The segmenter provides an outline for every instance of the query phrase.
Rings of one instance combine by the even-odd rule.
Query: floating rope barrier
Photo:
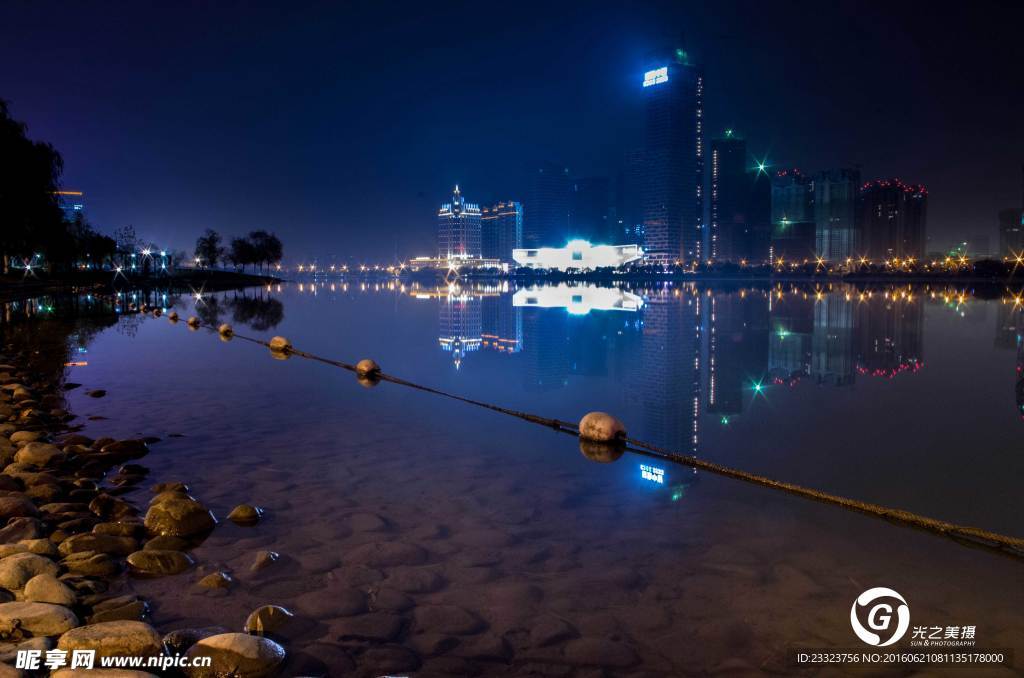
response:
[[[961,544],[978,547],[1016,558],[1024,558],[1024,538],[1012,537],[976,527],[961,525],[928,517],[909,511],[848,498],[718,464],[692,455],[684,455],[629,436],[620,422],[609,415],[597,412],[588,414],[579,424],[515,410],[419,384],[385,373],[375,361],[366,358],[355,365],[296,349],[285,337],[276,336],[270,341],[238,334],[227,327],[228,331],[203,323],[193,316],[188,319],[189,330],[205,326],[225,339],[237,339],[257,344],[270,349],[275,358],[284,359],[294,356],[353,372],[365,386],[380,382],[388,382],[479,407],[576,436],[583,442],[620,453],[626,451],[697,469],[842,508],[947,537]],[[591,434],[607,426],[606,433]]]

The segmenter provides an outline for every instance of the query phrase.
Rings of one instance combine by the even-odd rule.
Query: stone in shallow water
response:
[[[263,509],[247,504],[242,504],[235,507],[229,514],[227,518],[236,524],[243,526],[251,526],[258,523],[263,513]]]
[[[0,520],[5,521],[10,518],[15,517],[29,517],[38,515],[39,512],[35,504],[24,494],[14,494],[0,497]]]
[[[211,512],[204,506],[193,498],[185,494],[176,492],[165,492],[155,497],[145,516],[145,527],[158,534],[179,537],[201,534],[214,528],[216,521]]]
[[[123,521],[97,523],[92,529],[93,534],[99,534],[124,537],[134,537],[138,536],[144,527],[141,522]]]
[[[197,585],[202,588],[209,589],[218,589],[222,590],[230,588],[234,581],[232,577],[225,572],[219,571],[207,575],[200,579]]]
[[[142,621],[149,611],[149,605],[145,600],[133,595],[124,595],[104,600],[94,605],[92,615],[88,618],[89,623],[94,623],[125,620],[126,621]]]
[[[95,650],[98,657],[123,656],[154,656],[162,653],[162,639],[150,625],[139,621],[113,621],[93,624],[69,630],[60,637],[57,644],[58,648],[70,652],[74,650]]]
[[[376,588],[370,591],[370,608],[375,611],[381,610],[383,611],[400,612],[408,610],[415,606],[415,602],[408,596],[398,591],[392,589],[382,588]]]
[[[419,594],[437,591],[445,585],[445,579],[437,572],[429,569],[414,567],[399,567],[391,570],[384,583],[389,587],[407,593]]]
[[[48,443],[38,441],[34,441],[26,444],[16,453],[14,458],[16,462],[32,464],[38,466],[45,466],[55,459],[63,455],[62,451],[55,445]]]
[[[186,540],[179,537],[167,536],[157,536],[145,543],[144,550],[161,550],[184,551],[188,550],[190,543]]]
[[[294,620],[294,615],[286,608],[274,605],[268,605],[255,609],[247,618],[245,624],[245,630],[248,634],[263,636],[273,636],[287,628]]]
[[[39,602],[9,602],[0,604],[0,634],[8,637],[27,636],[51,636],[58,635],[77,626],[79,622],[75,614],[65,606]]]
[[[250,569],[253,572],[258,572],[272,565],[280,559],[280,555],[276,552],[267,550],[258,552]]]
[[[22,589],[28,581],[37,575],[42,574],[56,575],[59,571],[58,565],[48,558],[30,553],[17,553],[0,560],[0,587],[12,590]]]
[[[197,657],[212,657],[211,667],[191,667],[185,671],[190,678],[209,678],[232,675],[241,678],[262,678],[273,675],[285,658],[285,650],[277,643],[267,638],[240,633],[227,633],[213,636],[200,640],[187,651],[186,656],[193,660]]]
[[[52,574],[44,573],[35,576],[26,583],[24,590],[25,599],[34,602],[49,603],[68,607],[76,605],[77,598],[71,589]]]
[[[153,549],[146,549],[132,553],[126,559],[133,570],[146,574],[159,575],[170,575],[180,573],[188,569],[194,564],[194,560],[187,554],[179,551]]]
[[[370,648],[359,657],[359,666],[374,675],[387,674],[393,674],[397,672],[412,672],[417,670],[421,664],[419,657],[408,649],[400,645],[384,645]]]

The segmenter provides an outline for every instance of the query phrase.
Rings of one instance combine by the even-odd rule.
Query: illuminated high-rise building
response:
[[[481,212],[478,205],[466,202],[456,184],[451,202],[442,204],[438,212],[438,259],[463,259],[480,258],[482,253],[481,224]]]
[[[60,190],[56,192],[59,208],[61,209],[65,222],[73,223],[83,216],[84,204],[84,194],[80,191],[64,190]]]
[[[1000,256],[1017,256],[1024,252],[1024,209],[1018,208],[1008,208],[999,211],[998,216],[999,222]]]
[[[927,191],[924,186],[905,184],[898,179],[869,181],[860,188],[860,213],[862,221],[860,253],[874,261],[887,260],[893,258],[904,259],[910,257],[920,260],[924,256],[926,235]]]
[[[645,101],[643,208],[643,222],[647,254],[652,261],[668,265],[680,260],[686,266],[703,258],[703,211],[704,171],[703,122],[703,72],[682,48],[655,53],[648,61],[641,84]]]
[[[481,228],[482,257],[486,259],[496,259],[503,262],[512,262],[512,251],[522,247],[523,237],[523,208],[521,203],[516,201],[503,201],[488,207],[483,207],[480,214]]]
[[[550,247],[563,247],[570,238],[570,218],[572,185],[568,167],[550,162],[541,166],[535,174],[529,199],[524,208],[523,235],[523,247],[529,248]]]
[[[796,168],[777,171],[771,181],[771,215],[772,229],[770,258],[774,261],[792,262],[813,261],[816,253],[814,202],[814,181]]]
[[[849,258],[857,258],[860,254],[860,226],[858,215],[860,180],[860,172],[856,169],[840,169],[820,172],[814,183],[815,192],[814,201],[816,232],[816,254],[829,261],[840,263]]]
[[[731,129],[711,142],[711,215],[709,233],[708,257],[713,260],[759,263],[768,259],[770,231],[771,185],[763,163],[749,168],[746,142]]]

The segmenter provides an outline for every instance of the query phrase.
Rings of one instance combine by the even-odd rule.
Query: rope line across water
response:
[[[690,455],[683,455],[628,436],[622,439],[628,451],[686,466],[843,508],[948,537],[961,544],[979,547],[1017,558],[1024,558],[1024,538],[1012,537],[976,527],[961,525],[920,515],[913,512],[849,498],[766,477],[712,462]],[[560,432],[579,436],[578,424],[519,411],[440,390],[378,371],[373,374],[373,378],[465,403],[548,427]],[[356,365],[320,356],[287,345],[282,351],[271,346],[271,342],[238,334],[229,329],[227,334],[220,332],[223,338],[235,338],[260,345],[282,354],[296,356],[353,372],[360,373]],[[192,317],[186,324],[191,328],[205,327],[216,333],[219,329]]]

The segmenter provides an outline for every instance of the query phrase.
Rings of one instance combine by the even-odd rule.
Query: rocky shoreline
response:
[[[196,568],[190,551],[216,528],[217,519],[180,481],[156,483],[148,506],[141,507],[123,496],[147,481],[148,469],[138,463],[160,439],[92,439],[79,433],[64,405],[63,391],[76,387],[28,368],[25,351],[0,357],[0,513],[0,676],[43,675],[53,667],[55,676],[79,675],[70,665],[75,650],[95,650],[95,668],[88,675],[150,676],[170,670],[194,678],[213,676],[267,676],[275,674],[286,660],[286,649],[276,641],[294,618],[286,608],[265,605],[252,612],[239,633],[218,627],[176,629],[162,636],[147,621],[151,603],[132,592],[132,578],[177,575]],[[102,657],[160,657],[155,673],[122,669],[100,670]],[[214,570],[196,584],[216,595],[234,585],[229,573]],[[257,507],[242,504],[227,517],[239,525],[256,525],[262,512]],[[39,665],[26,671],[14,667],[19,652],[35,650]],[[276,559],[276,553],[259,553],[254,568]],[[198,657],[208,657],[209,666],[183,666],[182,656],[192,665]],[[62,660],[63,668],[46,665],[47,656]]]

